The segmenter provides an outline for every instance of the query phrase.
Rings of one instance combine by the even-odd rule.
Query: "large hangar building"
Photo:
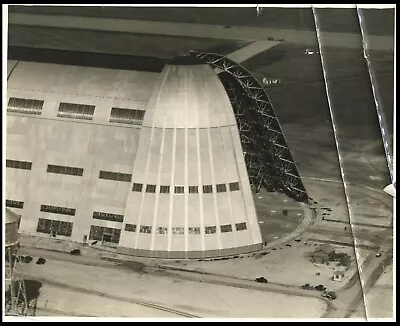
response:
[[[27,62],[8,62],[6,185],[7,206],[22,215],[20,232],[81,242],[97,240],[116,246],[118,253],[141,256],[182,259],[221,256],[256,251],[263,247],[251,190],[254,185],[248,160],[242,150],[243,136],[239,132],[232,96],[212,66],[197,55],[176,57],[165,66],[161,74]],[[282,173],[296,176],[301,195],[305,194],[299,175],[287,168]],[[245,154],[251,155],[251,145],[246,147]],[[260,170],[269,170],[263,165]],[[286,190],[279,186],[276,190]]]

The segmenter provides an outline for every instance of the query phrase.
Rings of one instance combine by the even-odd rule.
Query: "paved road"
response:
[[[281,43],[282,42],[270,41],[266,40],[268,41],[261,41],[253,42],[248,45],[241,48],[227,55],[227,58],[235,62],[240,63],[251,58],[252,57],[273,47]],[[214,71],[218,74],[222,72],[224,70],[218,69],[220,68],[215,68]]]
[[[268,243],[265,249],[268,249],[273,248],[286,243],[297,237],[305,231],[312,221],[313,215],[313,213],[309,206],[303,203],[301,203],[302,208],[303,206],[304,214],[304,218],[302,222],[294,231],[283,237],[272,242]]]
[[[92,30],[116,32],[182,36],[237,40],[258,41],[264,41],[272,38],[276,40],[283,39],[287,42],[295,44],[310,45],[317,45],[317,39],[316,32],[293,30],[277,29],[254,27],[232,26],[229,29],[224,26],[201,24],[175,23],[168,22],[101,18],[70,16],[57,16],[15,13],[10,13],[8,17],[9,24],[13,24],[33,26],[43,26],[61,28],[71,28],[81,30]],[[362,48],[362,34],[323,32],[324,46],[352,48]],[[369,39],[371,43],[370,50],[382,50],[393,51],[394,47],[393,37],[389,36],[370,36]]]
[[[333,304],[335,309],[331,309],[327,314],[326,317],[331,318],[337,318],[350,317],[357,309],[362,304],[364,307],[366,317],[374,317],[372,316],[368,316],[368,305],[364,298],[366,294],[375,283],[383,272],[386,266],[391,263],[393,258],[392,249],[393,240],[390,236],[381,241],[382,257],[375,257],[375,251],[371,252],[360,267],[359,272],[361,275],[361,281],[357,273],[355,275],[350,281],[346,288],[337,292],[338,298]]]

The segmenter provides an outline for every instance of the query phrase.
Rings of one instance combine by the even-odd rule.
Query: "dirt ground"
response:
[[[44,265],[24,264],[24,272],[31,277],[43,281],[38,302],[38,315],[42,307],[47,315],[51,310],[58,311],[56,315],[68,312],[68,315],[101,316],[158,317],[177,317],[176,311],[201,317],[222,318],[315,318],[323,315],[326,309],[326,303],[316,298],[299,297],[276,293],[270,293],[218,285],[210,285],[197,282],[186,281],[132,271],[131,269],[117,269],[113,267],[86,266],[69,262],[48,259]],[[142,302],[167,308],[163,311],[149,306],[142,307]]]
[[[333,262],[328,265],[322,264],[312,264],[305,255],[312,252],[321,244],[310,242],[309,243],[290,241],[291,248],[284,245],[272,250],[266,250],[266,255],[257,254],[251,257],[222,261],[170,263],[167,265],[178,267],[180,266],[201,272],[216,273],[214,274],[225,275],[252,280],[262,276],[266,278],[269,282],[288,285],[299,286],[308,283],[312,285],[316,285],[323,284],[329,290],[337,290],[343,287],[356,270],[354,258],[350,267],[345,273],[344,279],[340,282],[334,281],[331,279],[335,270],[343,270]],[[335,251],[349,254],[351,257],[355,257],[352,248],[341,246],[335,246]]]

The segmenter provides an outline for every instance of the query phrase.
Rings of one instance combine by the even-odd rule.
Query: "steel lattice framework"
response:
[[[196,51],[191,51],[189,55],[196,56],[213,67],[221,70],[219,77],[223,84],[231,101],[239,130],[250,183],[253,190],[258,192],[262,186],[269,191],[278,191],[284,193],[298,201],[307,202],[308,196],[305,189],[277,118],[267,95],[263,88],[252,74],[242,66],[219,54]]]

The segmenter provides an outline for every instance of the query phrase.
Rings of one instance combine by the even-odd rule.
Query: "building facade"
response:
[[[119,253],[153,257],[176,258],[200,258],[254,251],[261,248],[261,238],[236,122],[229,99],[217,75],[210,66],[190,57],[173,59],[164,69],[161,74],[22,62],[8,62],[6,185],[7,206],[22,215],[21,231],[30,234],[55,237],[78,242],[97,240],[116,245]]]

